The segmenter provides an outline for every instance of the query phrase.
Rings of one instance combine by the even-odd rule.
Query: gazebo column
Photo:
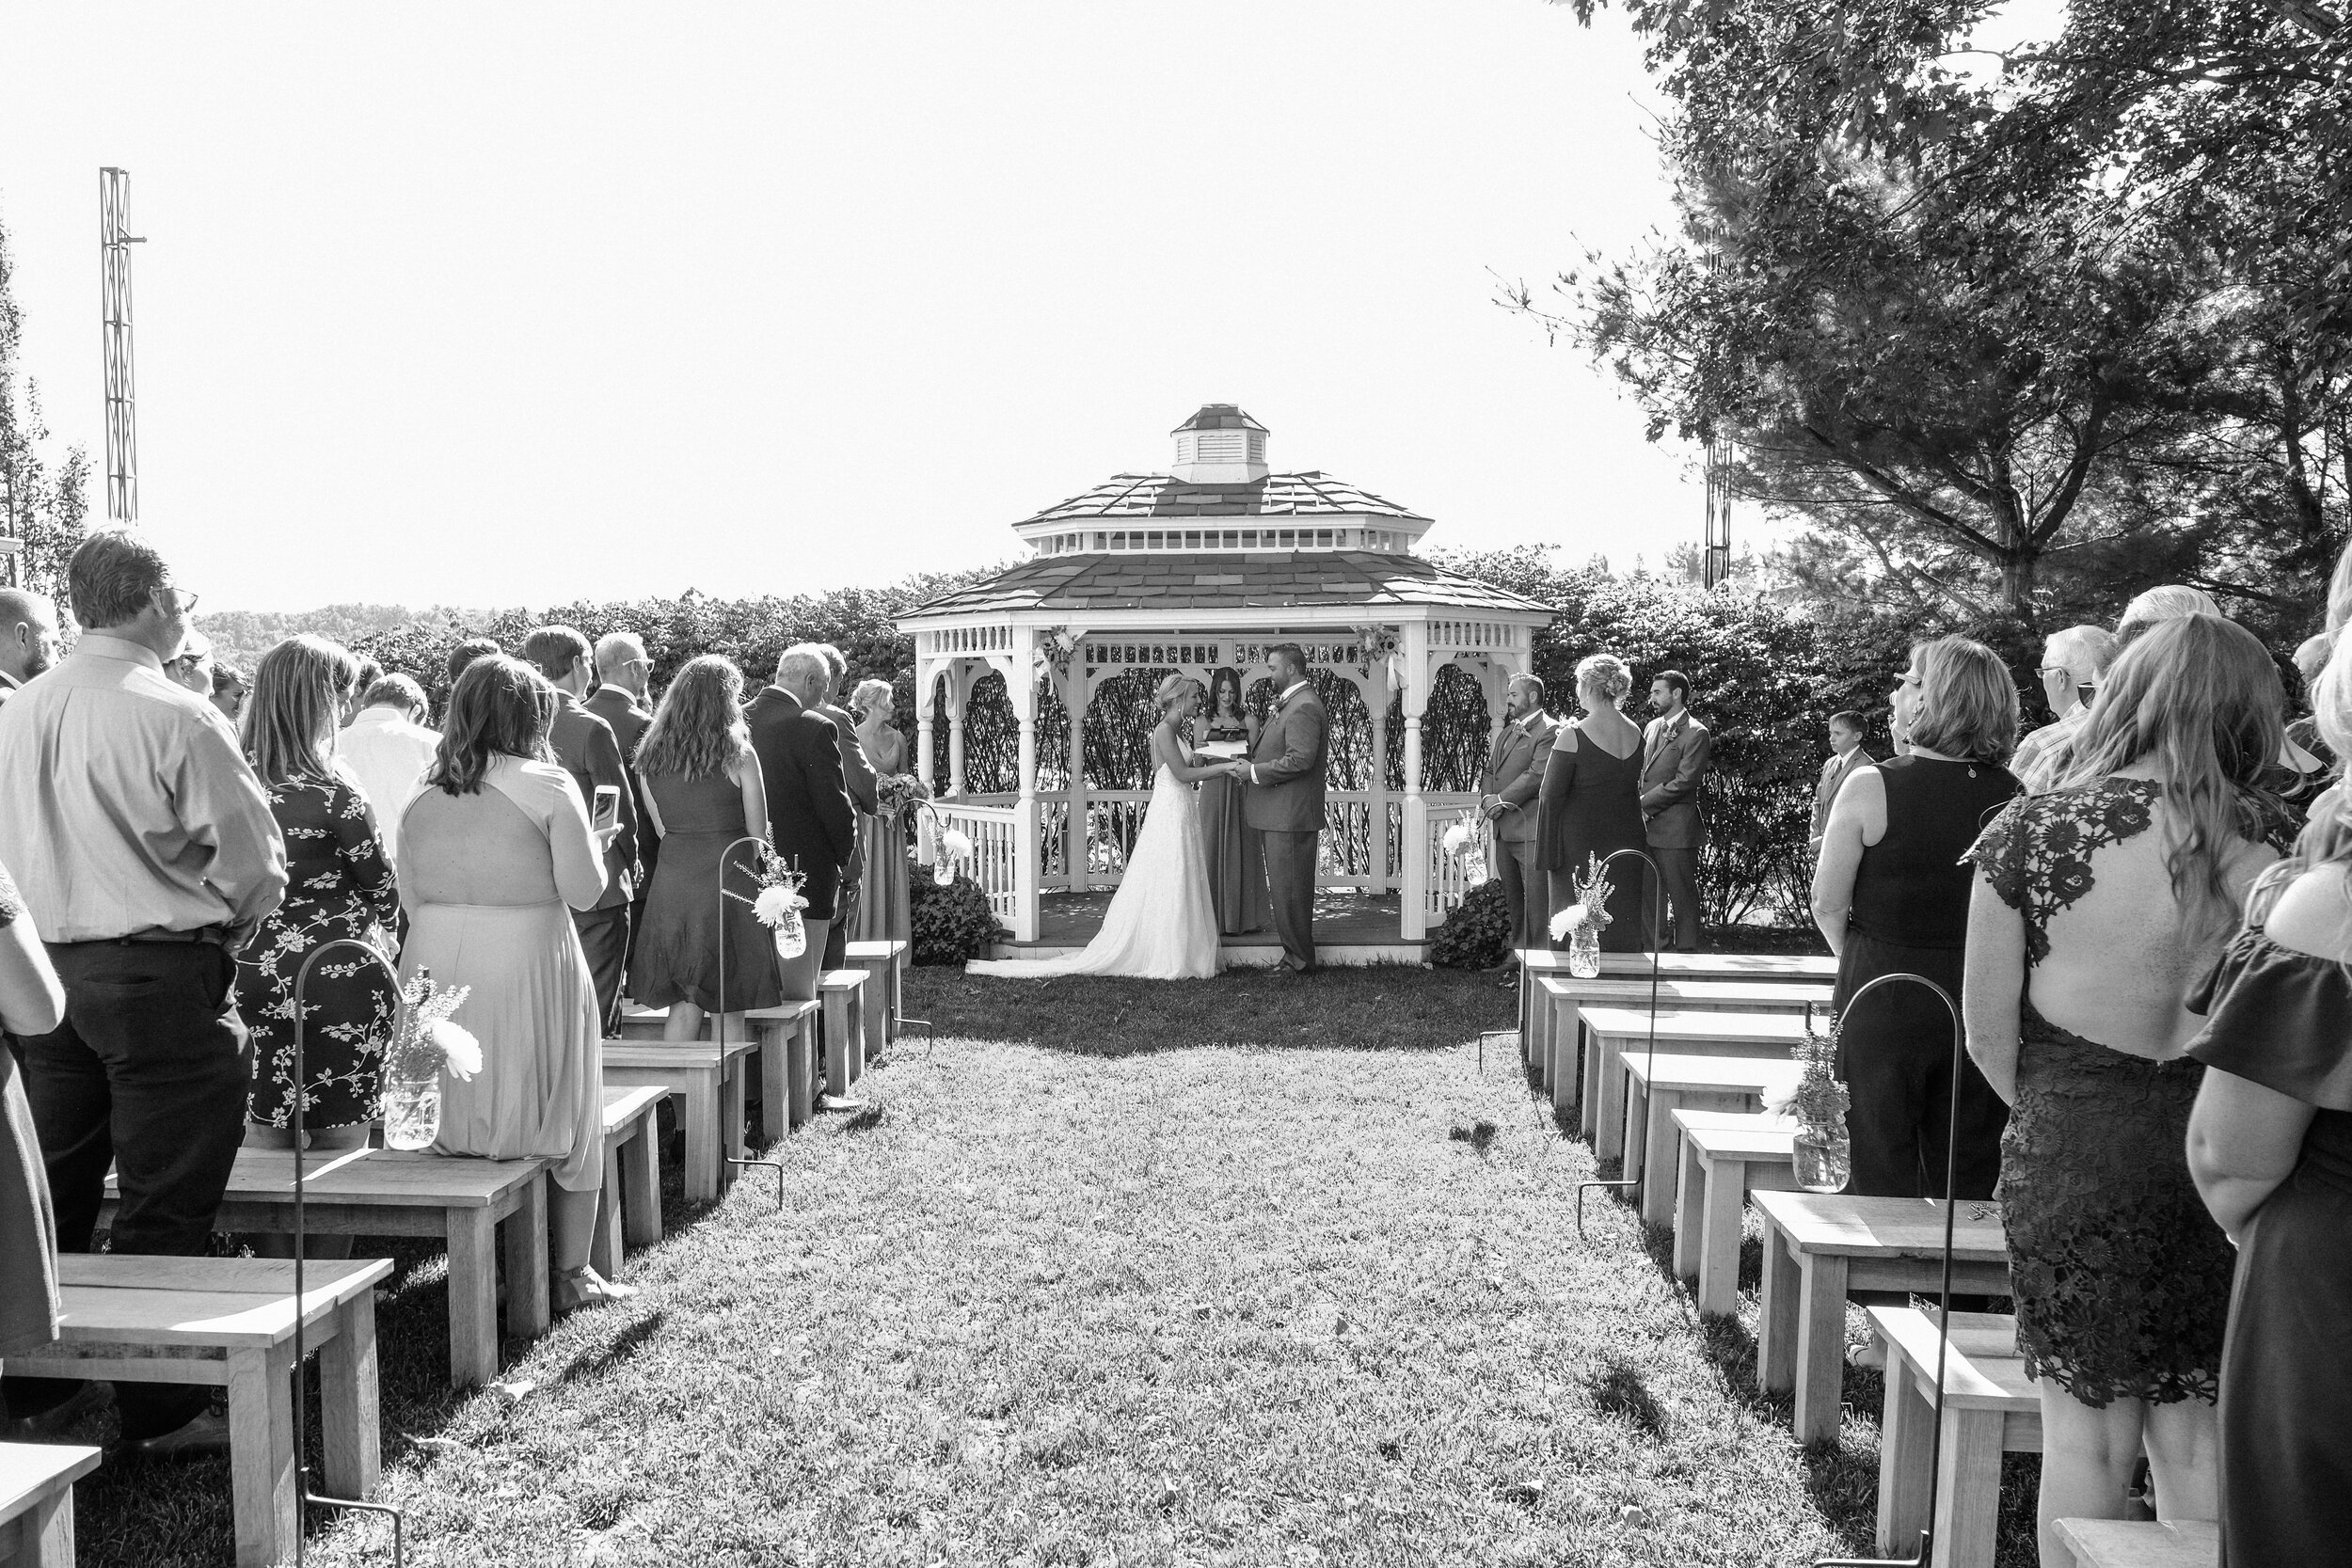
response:
[[[1067,776],[1064,863],[1070,892],[1084,893],[1088,886],[1089,831],[1084,764],[1084,722],[1089,705],[1089,682],[1084,663],[1083,651],[1073,656],[1072,665],[1059,688],[1069,720],[1069,752]]]
[[[1401,938],[1416,942],[1425,935],[1429,868],[1427,810],[1422,792],[1422,724],[1432,682],[1426,623],[1408,622],[1404,628],[1405,688],[1403,693],[1405,730],[1403,826],[1401,850],[1404,860],[1401,893]]]
[[[1391,858],[1388,808],[1391,797],[1386,782],[1387,768],[1386,716],[1391,692],[1390,668],[1384,663],[1375,668],[1366,694],[1371,734],[1370,806],[1373,842],[1371,868],[1378,888],[1385,891],[1395,886],[1395,867]]]
[[[956,659],[948,664],[946,679],[946,705],[948,723],[948,793],[960,796],[966,792],[965,744],[964,722],[967,698],[973,682],[973,671],[967,660]]]
[[[1041,812],[1037,792],[1037,759],[1036,732],[1040,681],[1037,655],[1038,634],[1034,627],[1015,626],[1012,631],[1012,654],[1007,684],[1018,724],[1018,788],[1014,816],[1015,897],[1013,927],[1016,942],[1034,942],[1038,935],[1041,869]]]

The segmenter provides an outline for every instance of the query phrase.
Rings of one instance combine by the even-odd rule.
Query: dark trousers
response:
[[[846,948],[856,915],[862,894],[862,877],[853,878],[845,870],[835,902],[835,914],[826,937],[820,966],[828,972],[846,966]]]
[[[1304,971],[1317,967],[1312,929],[1313,907],[1319,832],[1260,831],[1268,890],[1268,908],[1290,967]]]
[[[1536,862],[1537,842],[1495,841],[1497,875],[1506,900],[1515,948],[1549,947],[1549,876]]]
[[[1644,933],[1657,927],[1664,938],[1664,947],[1678,951],[1698,951],[1701,931],[1697,869],[1700,851],[1697,847],[1679,848],[1650,847],[1647,852],[1657,864],[1667,902],[1668,920],[1657,920],[1647,901],[1654,897],[1647,876],[1635,870],[1643,879],[1645,889]]]
[[[1963,1051],[1955,1073],[1952,1015],[1931,991],[1908,982],[1881,987],[1851,1008],[1846,1003],[1867,980],[1885,974],[1915,973],[1944,987],[1957,1000],[1961,993],[1965,957],[1962,949],[1925,949],[1887,943],[1855,930],[1848,934],[1834,1001],[1842,1018],[1838,1071],[1850,1089],[1849,1131],[1852,1164],[1848,1195],[1913,1197],[1944,1196],[1947,1155],[1951,1157],[1953,1193],[1963,1201],[1991,1198],[2000,1171],[2000,1144],[2009,1110]],[[1956,1095],[1958,1101],[1958,1145],[1949,1136]]]
[[[60,1252],[87,1252],[100,1211],[109,1164],[119,1174],[119,1205],[112,1228],[112,1250],[126,1255],[198,1256],[204,1252],[242,1138],[252,1069],[247,1035],[234,1008],[235,961],[224,948],[207,943],[86,942],[48,946],[67,997],[66,1018],[57,1031],[20,1040],[24,1082],[55,1204]],[[209,1403],[205,1388],[132,1382],[118,1386],[117,1397],[125,1439],[157,1435],[183,1424]],[[56,1380],[10,1378],[6,1397],[16,1415],[35,1414],[58,1402],[77,1385]]]
[[[573,911],[573,920],[591,972],[602,1026],[608,1038],[615,1035],[619,1024],[621,993],[625,976],[631,922],[631,906],[621,904],[608,908]]]

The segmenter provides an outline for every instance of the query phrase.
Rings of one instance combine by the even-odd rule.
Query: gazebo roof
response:
[[[905,619],[1020,611],[1084,612],[1115,610],[1144,610],[1191,612],[1250,609],[1427,607],[1550,615],[1550,606],[1451,571],[1416,557],[1349,550],[1205,557],[1193,554],[1101,554],[1043,557],[1016,565],[992,578],[943,594],[906,612]]]
[[[1232,404],[1211,404],[1204,405],[1169,434],[1206,429],[1241,429],[1265,433],[1265,427]]]
[[[1194,483],[1164,474],[1119,474],[1088,491],[1041,511],[1016,527],[1094,518],[1246,516],[1265,515],[1387,516],[1427,524],[1428,518],[1314,469],[1233,483]]]

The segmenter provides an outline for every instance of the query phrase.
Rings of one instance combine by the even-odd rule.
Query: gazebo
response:
[[[1273,642],[1299,642],[1314,667],[1354,685],[1373,717],[1370,788],[1331,792],[1320,884],[1400,895],[1394,938],[1332,957],[1411,956],[1475,879],[1464,856],[1445,849],[1445,830],[1475,816],[1474,795],[1424,789],[1422,722],[1440,669],[1453,664],[1479,682],[1491,720],[1499,721],[1509,677],[1530,670],[1533,635],[1554,617],[1544,604],[1436,566],[1410,552],[1432,520],[1319,471],[1270,472],[1266,429],[1233,404],[1207,404],[1174,430],[1175,464],[1168,474],[1122,474],[1013,525],[1032,557],[991,578],[925,602],[898,620],[914,641],[918,768],[948,820],[974,840],[972,873],[1025,951],[1039,951],[1041,900],[1116,886],[1119,854],[1150,791],[1089,788],[1083,741],[1087,711],[1101,683],[1132,670],[1177,669],[1205,681],[1220,666],[1250,673]],[[966,793],[963,720],[975,685],[1001,673],[1018,728],[1017,790],[1009,795]],[[1041,695],[1050,691],[1069,715],[1068,788],[1040,790],[1037,733]],[[1387,789],[1386,713],[1401,696],[1404,789]],[[934,705],[945,705],[948,776],[943,788],[934,777]]]

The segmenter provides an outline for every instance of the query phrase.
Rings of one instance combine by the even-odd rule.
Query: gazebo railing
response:
[[[959,829],[972,840],[973,851],[969,863],[960,869],[971,877],[986,895],[993,912],[1007,925],[1017,925],[1020,911],[1018,812],[1009,797],[946,797],[933,802],[942,826]]]
[[[1458,823],[1470,823],[1475,831],[1481,829],[1476,797],[1427,797],[1425,843],[1420,847],[1427,868],[1423,911],[1427,927],[1435,928],[1458,906],[1470,888],[1486,879],[1484,845],[1487,835],[1483,830],[1473,832],[1474,847],[1459,856],[1448,851],[1443,841],[1447,832]]]

